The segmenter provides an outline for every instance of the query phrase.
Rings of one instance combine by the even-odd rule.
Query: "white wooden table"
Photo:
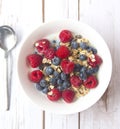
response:
[[[120,129],[120,85],[120,69],[119,71],[120,63],[120,49],[119,45],[120,41],[120,0],[0,0],[0,25],[6,24],[12,26],[16,32],[18,37],[18,44],[16,48],[12,51],[11,55],[13,59],[11,79],[11,89],[12,93],[11,98],[11,106],[9,111],[0,111],[0,129]],[[79,20],[84,22],[90,25],[100,33],[103,37],[107,43],[110,49],[113,61],[113,72],[111,81],[107,90],[100,100],[97,103],[87,110],[80,113],[69,115],[57,115],[48,113],[43,111],[29,100],[23,92],[18,80],[16,66],[17,68],[17,57],[19,49],[22,44],[22,40],[25,36],[27,34],[39,26],[44,22],[46,22],[58,19],[66,19],[64,18]],[[2,69],[3,65],[2,61],[3,57],[2,53],[0,56],[0,75],[1,77],[3,73]],[[0,93],[2,93],[2,89],[3,83],[2,79],[0,78]],[[0,107],[2,107],[1,103]]]

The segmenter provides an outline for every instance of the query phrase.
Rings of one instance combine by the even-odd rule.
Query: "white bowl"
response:
[[[32,32],[30,36],[26,39],[21,48],[18,59],[18,73],[22,88],[30,99],[36,103],[41,109],[50,112],[60,114],[70,114],[83,111],[84,110],[90,107],[98,101],[104,93],[107,88],[110,81],[112,70],[112,62],[110,52],[107,46],[107,45],[101,36],[93,29],[89,26],[83,23],[76,21],[66,20],[62,20],[60,21],[56,21],[42,24],[39,28]],[[98,55],[100,55],[102,57],[103,61],[99,71],[98,76],[99,83],[97,87],[91,90],[90,91],[88,94],[83,97],[81,97],[76,101],[70,104],[68,104],[62,101],[55,102],[51,102],[43,93],[38,92],[30,81],[29,82],[28,75],[29,69],[26,64],[26,57],[33,52],[33,43],[38,40],[51,35],[51,34],[55,34],[59,32],[64,29],[67,29],[77,34],[81,34],[81,35],[89,40],[95,47],[98,51]]]

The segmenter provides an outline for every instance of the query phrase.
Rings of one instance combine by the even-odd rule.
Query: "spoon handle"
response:
[[[5,56],[4,50],[3,52],[0,48],[0,56],[1,54],[0,59],[0,69],[1,67],[0,74],[0,111],[4,111],[9,110],[9,97],[8,82],[8,58],[9,57]]]
[[[11,90],[10,87],[11,89],[9,82],[9,78],[8,65],[8,53],[6,51],[5,56],[5,62],[6,60],[5,65],[5,73],[6,81],[5,79],[6,86],[5,84],[6,88],[6,105],[5,103],[6,107],[6,110],[9,110],[10,108],[10,99],[11,95],[10,94]]]
[[[8,74],[9,76],[8,69],[8,54],[9,53],[5,52],[4,61],[4,88],[6,91],[4,93],[4,97],[5,99],[4,104],[4,108],[5,110],[9,110],[10,106],[10,90],[9,81]]]
[[[7,104],[6,110],[9,110],[10,104],[10,98],[9,89],[8,76],[8,57],[6,57],[6,88],[7,92],[6,90],[7,99],[7,103],[6,106]]]

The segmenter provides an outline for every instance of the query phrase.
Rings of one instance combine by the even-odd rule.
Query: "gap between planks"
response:
[[[80,19],[80,0],[78,0],[78,22]],[[78,129],[80,129],[80,111],[78,114]]]
[[[80,19],[80,0],[78,0],[78,22]]]
[[[44,24],[45,20],[45,0],[42,0],[42,21]],[[43,122],[42,129],[45,129],[45,111],[43,111],[42,115],[43,119],[43,121],[42,124]]]
[[[44,24],[45,20],[45,0],[42,0],[42,21]],[[43,119],[42,124],[42,129],[45,129],[45,111],[43,111],[42,115]]]
[[[45,112],[44,110],[42,115],[43,119],[43,121],[42,124],[43,122],[42,129],[45,129]]]
[[[45,0],[42,0],[42,21],[44,24],[45,20]]]
[[[80,129],[80,111],[78,114],[78,129]]]

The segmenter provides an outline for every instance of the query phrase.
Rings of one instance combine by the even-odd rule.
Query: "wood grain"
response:
[[[12,54],[14,60],[13,65],[13,73],[11,78],[12,86],[11,106],[10,111],[6,112],[0,112],[0,129],[34,129],[32,128],[38,129],[42,129],[43,127],[43,119],[42,110],[41,110],[34,104],[28,99],[21,88],[19,81],[17,77],[17,59],[20,46],[23,44],[22,40],[25,36],[26,35],[37,27],[42,23],[42,1],[40,0],[30,0],[32,1],[26,0],[10,0],[12,1],[7,0],[3,0],[2,2],[1,0],[2,5],[0,9],[1,9],[0,20],[0,25],[6,24],[12,26],[15,30],[17,34],[18,40],[19,42],[16,48],[16,49],[13,50],[11,54]]]
[[[120,52],[118,45],[120,41],[118,39],[118,32],[120,32],[120,29],[116,26],[119,26],[119,22],[118,21],[120,18],[118,14],[119,10],[118,6],[120,3],[118,0],[113,1],[113,0],[110,1],[106,0],[107,1],[100,0],[102,1],[96,0],[81,0],[81,21],[83,21],[87,23],[97,30],[102,36],[105,40],[109,47],[111,52],[113,63],[113,69],[112,78],[107,91],[99,101],[99,102],[86,111],[82,112],[80,116],[80,121],[81,123],[80,127],[86,129],[97,129],[95,128],[109,129],[107,128],[115,129],[120,127],[118,116],[119,113],[120,115],[119,105],[120,107],[120,101],[118,100],[119,96],[119,92],[120,88],[118,85],[120,81],[119,80],[120,73],[119,71],[119,67],[120,59],[118,59],[118,54],[119,56]]]
[[[120,2],[119,0],[74,0],[0,0],[0,25],[6,24],[11,26],[15,29],[18,39],[18,43],[17,47],[13,50],[11,54],[13,58],[13,71],[11,75],[11,81],[12,85],[11,90],[12,90],[11,103],[11,107],[9,112],[4,111],[0,112],[0,129],[61,129],[120,129],[120,125],[119,121],[120,117],[120,100],[119,102],[120,94],[119,95],[120,87],[119,88],[120,81],[120,69],[119,71],[120,59],[119,57],[120,53],[120,48],[119,46],[120,42],[119,38],[120,30],[120,16],[119,14],[120,10],[119,6]],[[107,90],[100,100],[97,103],[87,110],[83,111],[84,112],[68,115],[58,115],[50,113],[44,112],[32,102],[27,98],[22,89],[17,76],[17,59],[20,49],[19,49],[23,43],[23,39],[33,30],[39,26],[44,22],[52,21],[60,19],[72,19],[79,20],[88,24],[100,33],[105,40],[110,50],[112,56],[113,64],[113,70],[112,77],[111,81]],[[0,49],[0,69],[2,66],[2,54]],[[4,95],[0,87],[0,93]],[[1,82],[2,82],[0,77],[0,85],[2,85]],[[0,73],[2,76],[2,68]],[[2,99],[0,97],[0,102]],[[0,105],[1,106],[1,101]]]

